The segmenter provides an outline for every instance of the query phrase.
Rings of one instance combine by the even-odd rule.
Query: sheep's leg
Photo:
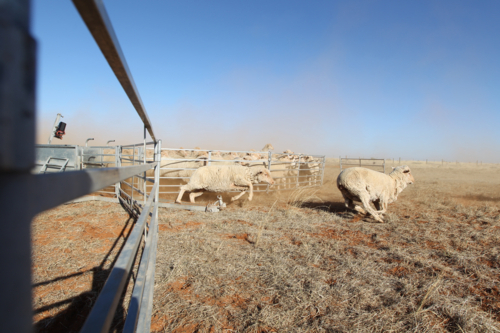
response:
[[[175,201],[177,203],[181,203],[181,201],[182,197],[186,190],[187,189],[182,188],[184,187],[182,186],[180,191]]]
[[[248,186],[249,198],[248,200],[251,201],[253,198],[253,184],[249,181],[242,181],[242,183],[246,186]],[[238,198],[240,197],[244,194],[241,194],[236,197]],[[244,191],[243,193],[245,193]]]
[[[382,215],[386,213],[387,207],[387,203],[382,201],[382,203],[380,199],[374,201],[374,205],[377,210],[377,213],[380,215]]]
[[[345,204],[346,208],[351,209],[357,211],[362,214],[366,214],[366,212],[364,209],[357,205],[355,205],[353,199],[351,199],[351,197],[347,195],[342,191],[341,192],[345,200]]]
[[[231,198],[231,201],[233,201],[237,200],[246,193],[246,191],[242,191],[241,193]]]
[[[387,204],[386,202],[382,202],[382,207],[383,209],[377,213],[381,214],[379,215],[385,214],[387,210]]]
[[[248,184],[249,184],[249,196],[248,200],[251,201],[253,198],[253,185],[250,181]]]
[[[189,198],[191,203],[195,203],[195,198],[200,196],[205,192],[201,191],[199,192],[194,192],[190,193]]]
[[[358,205],[352,205],[355,206],[351,208],[357,211],[362,214],[367,214],[367,211],[360,206]]]
[[[374,218],[376,220],[379,222],[383,223],[383,221],[376,211],[370,206],[370,197],[367,193],[366,195],[361,195],[360,198],[361,202],[362,202],[364,207]]]

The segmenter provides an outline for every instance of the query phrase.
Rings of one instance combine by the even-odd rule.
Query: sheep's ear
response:
[[[396,167],[392,167],[393,171],[395,168]]]

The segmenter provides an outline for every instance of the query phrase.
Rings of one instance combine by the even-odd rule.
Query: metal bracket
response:
[[[47,172],[47,168],[58,169],[57,172],[60,172],[65,171],[67,165],[70,159],[64,158],[49,157],[46,161],[42,166],[39,172],[40,174],[45,173]],[[54,160],[62,160],[63,162],[63,164],[62,165],[56,164],[49,164],[49,163],[51,159]]]
[[[219,212],[222,208],[226,208],[226,203],[223,202],[222,197],[223,196],[218,195],[217,198],[218,199],[215,203],[211,204],[208,204],[206,207],[206,212]]]

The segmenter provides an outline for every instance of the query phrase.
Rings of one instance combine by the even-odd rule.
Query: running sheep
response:
[[[337,178],[337,186],[344,198],[346,207],[357,211],[363,214],[369,213],[379,222],[383,223],[381,215],[385,213],[387,209],[387,204],[391,203],[397,200],[397,196],[410,184],[414,183],[414,179],[408,166],[405,165],[396,167],[389,175],[372,170],[360,167],[349,168],[342,171]],[[354,205],[353,201],[359,201],[363,204],[364,209],[358,205]],[[370,206],[370,202],[373,202],[377,210],[375,210]]]
[[[217,192],[225,192],[233,190],[239,190],[243,192],[231,198],[231,201],[237,200],[249,190],[249,202],[253,197],[253,185],[262,182],[273,185],[274,181],[269,171],[263,167],[247,167],[239,165],[212,165],[198,168],[191,177],[187,185],[181,186],[179,194],[176,200],[177,203],[181,203],[182,197],[185,191],[192,191],[201,190],[198,192],[191,192],[189,196],[191,203],[195,203],[195,198],[203,194],[204,191]]]

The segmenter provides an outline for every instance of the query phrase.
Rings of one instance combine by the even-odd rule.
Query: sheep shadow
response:
[[[302,203],[300,207],[323,211],[339,216],[352,222],[356,222],[361,221],[367,222],[374,223],[374,221],[369,214],[361,214],[357,212],[346,207],[344,202],[324,201],[326,202],[306,202]]]
[[[66,304],[70,304],[67,308],[52,316],[47,316],[33,325],[36,332],[79,332],[83,326],[104,285],[122,250],[133,228],[130,228],[128,234],[124,234],[130,223],[134,224],[137,220],[132,216],[130,216],[115,241],[98,266],[96,266],[86,271],[79,272],[57,277],[53,279],[33,284],[33,288],[43,285],[48,285],[58,281],[64,280],[79,276],[91,271],[93,273],[91,290],[82,293],[76,296],[44,306],[34,310],[34,314],[41,313]],[[122,331],[126,316],[126,310],[124,306],[125,287],[122,293],[111,327],[116,330]],[[103,268],[111,254],[118,245],[119,241],[123,236],[124,240],[120,246],[116,255],[108,269]],[[130,274],[125,285],[126,287],[133,274]],[[136,258],[140,257],[140,253]]]
[[[301,208],[307,208],[324,211],[326,212],[338,214],[343,214],[347,212],[350,212],[350,210],[346,208],[345,204],[342,202],[327,201],[321,202],[312,201],[308,202],[307,201],[300,204]]]

